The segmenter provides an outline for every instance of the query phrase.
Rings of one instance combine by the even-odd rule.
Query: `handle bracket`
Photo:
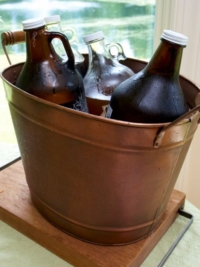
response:
[[[191,122],[195,113],[200,111],[200,103],[199,105],[195,107],[175,120],[174,121],[159,129],[159,130],[155,138],[154,143],[154,148],[159,148],[162,142],[165,132],[174,126],[182,122],[182,121],[187,119]],[[199,121],[198,122],[199,124]]]

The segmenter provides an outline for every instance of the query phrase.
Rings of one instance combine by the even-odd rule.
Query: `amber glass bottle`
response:
[[[82,78],[78,71],[75,69],[74,56],[67,38],[62,33],[56,32],[49,32],[45,30],[45,23],[44,19],[38,18],[27,20],[22,23],[26,36],[26,48],[27,56],[26,61],[18,78],[16,84],[18,87],[34,95],[59,105],[86,112],[88,111],[83,82]],[[64,62],[58,57],[52,47],[51,42],[55,38],[59,38],[62,42],[68,57],[68,61]]]
[[[103,111],[102,106],[107,105],[114,90],[116,86],[133,75],[134,73],[133,71],[119,62],[120,59],[126,59],[121,45],[113,42],[109,44],[104,44],[104,36],[102,31],[100,31],[95,33],[88,35],[83,38],[88,47],[89,57],[89,64],[87,72],[84,78],[84,84],[86,95],[89,111],[91,114],[100,115]],[[111,52],[112,47],[117,48],[118,54],[114,56]]]
[[[171,122],[188,111],[188,107],[184,97],[184,95],[179,82],[179,73],[183,49],[186,46],[188,38],[182,34],[169,30],[164,30],[161,37],[161,42],[150,61],[144,69],[118,86],[113,93],[106,116],[114,119],[132,122],[145,123],[158,123]]]

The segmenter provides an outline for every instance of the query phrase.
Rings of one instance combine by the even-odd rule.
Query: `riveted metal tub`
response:
[[[195,103],[199,95],[199,88],[183,77],[179,77],[188,102],[193,110],[189,112],[182,118],[170,124],[166,123],[160,124],[146,124],[130,123],[103,118],[62,107],[31,95],[21,90],[14,85],[23,63],[8,67],[2,72],[1,76],[3,80],[21,154],[23,164],[32,200],[43,216],[60,229],[83,240],[94,243],[107,245],[124,244],[136,241],[148,235],[159,225],[196,129],[198,125],[199,115],[199,106],[195,107]],[[128,58],[124,63],[136,72],[145,66],[145,62]]]

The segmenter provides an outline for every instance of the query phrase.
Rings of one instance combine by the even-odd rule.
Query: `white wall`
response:
[[[200,86],[200,0],[157,0],[156,3],[155,37],[154,40],[154,48],[156,48],[160,42],[160,36],[164,28],[165,29],[170,29],[184,34],[189,37],[189,41],[187,47],[184,49],[180,73],[181,74],[189,79],[194,83]],[[190,148],[177,181],[175,188],[185,193],[188,200],[199,208],[200,208],[200,125],[199,125],[194,137]]]

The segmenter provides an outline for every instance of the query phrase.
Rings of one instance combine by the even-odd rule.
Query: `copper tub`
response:
[[[150,234],[159,225],[191,142],[198,125],[199,115],[199,106],[195,107],[196,101],[199,97],[199,88],[180,75],[180,80],[189,105],[194,109],[173,123],[153,124],[130,123],[119,121],[111,120],[62,107],[31,95],[21,90],[14,85],[23,63],[20,63],[9,67],[2,72],[1,76],[3,80],[11,114],[21,154],[23,164],[32,200],[43,216],[58,228],[80,239],[93,243],[107,245],[125,244],[136,241]],[[136,72],[145,66],[146,62],[127,58],[123,63]]]

